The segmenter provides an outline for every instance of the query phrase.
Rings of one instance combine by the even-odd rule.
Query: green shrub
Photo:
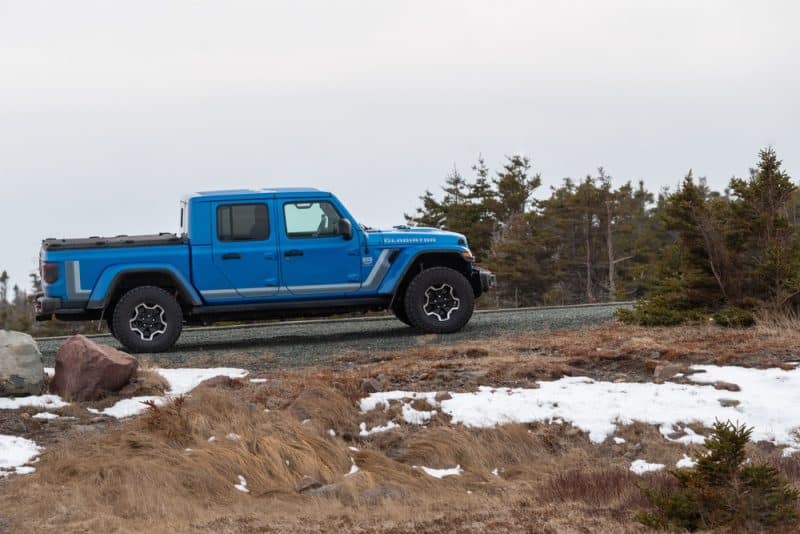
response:
[[[644,326],[674,326],[682,324],[702,321],[705,316],[702,310],[675,306],[656,295],[656,297],[639,302],[633,309],[621,309],[617,311],[617,318],[627,324],[634,324]]]
[[[642,490],[655,508],[651,511],[640,513],[639,520],[650,528],[666,529],[679,529],[692,531],[722,528],[739,532],[756,531],[773,528],[783,530],[798,529],[798,492],[790,487],[773,466],[766,464],[746,464],[745,447],[750,440],[752,429],[729,422],[715,422],[713,433],[704,442],[709,452],[695,456],[696,466],[690,469],[674,470],[670,473],[678,480],[679,489],[665,493],[646,488]]]
[[[755,318],[753,313],[751,310],[740,307],[727,307],[719,310],[712,316],[714,322],[721,326],[734,328],[749,327],[755,325]]]

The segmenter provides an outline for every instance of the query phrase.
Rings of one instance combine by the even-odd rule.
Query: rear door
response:
[[[203,293],[205,297],[215,300],[224,299],[236,299],[261,300],[278,294],[280,285],[276,234],[273,230],[275,225],[272,199],[264,199],[240,201],[215,201],[211,205],[213,262],[227,279],[234,290],[220,290],[215,294]]]
[[[283,283],[289,292],[295,295],[332,296],[357,292],[361,285],[361,258],[358,231],[349,240],[339,234],[339,220],[343,217],[332,202],[326,199],[309,199],[287,200],[281,199],[277,201],[282,222],[280,232],[280,258]]]

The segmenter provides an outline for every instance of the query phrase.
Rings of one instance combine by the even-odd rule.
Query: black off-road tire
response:
[[[135,353],[148,352],[152,353],[165,351],[172,347],[182,332],[183,315],[182,310],[175,297],[163,289],[153,286],[142,286],[130,290],[121,297],[114,309],[112,322],[114,335],[124,347]]]
[[[403,323],[409,326],[413,326],[410,321],[406,313],[404,302],[402,299],[398,299],[397,301],[393,303],[391,309],[396,318]]]
[[[407,316],[412,326],[427,333],[450,333],[458,331],[465,326],[473,314],[475,298],[471,285],[465,276],[457,270],[446,267],[434,267],[422,271],[413,278],[407,288],[403,299]],[[440,305],[435,304],[439,298]]]

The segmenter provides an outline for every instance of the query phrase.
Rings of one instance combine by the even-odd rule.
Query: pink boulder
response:
[[[134,375],[138,367],[138,361],[133,357],[110,346],[95,343],[82,335],[76,335],[65,341],[56,354],[55,374],[50,383],[50,392],[57,394],[69,400],[82,401],[98,400],[110,393],[118,391],[128,383]]]

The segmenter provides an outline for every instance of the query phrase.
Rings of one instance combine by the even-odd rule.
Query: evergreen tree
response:
[[[798,514],[798,493],[779,474],[776,468],[767,464],[753,464],[746,461],[746,446],[750,440],[753,430],[743,425],[735,425],[729,421],[715,423],[713,432],[705,441],[706,453],[695,456],[695,466],[690,469],[679,469],[671,472],[680,485],[677,490],[665,493],[644,489],[645,493],[655,507],[654,511],[641,514],[640,519],[644,524],[658,529],[671,527],[691,531],[724,528],[732,532],[748,532],[759,531],[765,527],[791,528],[797,526]]]
[[[9,276],[7,271],[3,270],[0,274],[0,308],[8,303],[7,297]]]

